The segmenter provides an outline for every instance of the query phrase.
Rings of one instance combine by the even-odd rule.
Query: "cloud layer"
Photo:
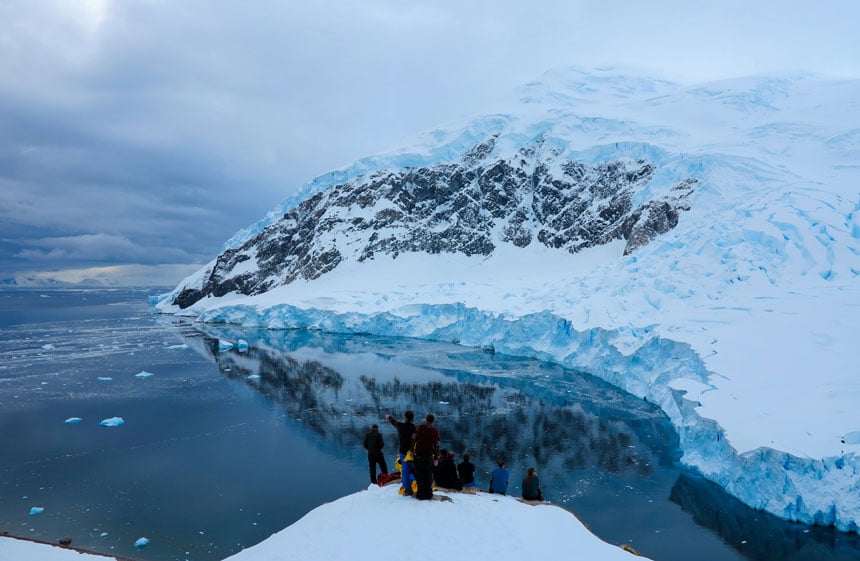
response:
[[[207,262],[234,231],[254,221],[312,177],[371,153],[394,147],[417,131],[469,114],[483,112],[503,93],[556,65],[621,63],[679,80],[696,81],[778,70],[801,69],[852,76],[860,75],[860,48],[852,24],[860,19],[860,5],[846,2],[785,2],[764,7],[746,2],[692,4],[685,2],[478,2],[326,1],[307,3],[260,0],[251,3],[144,0],[111,1],[10,0],[0,5],[0,177],[0,276],[25,271],[133,264]]]

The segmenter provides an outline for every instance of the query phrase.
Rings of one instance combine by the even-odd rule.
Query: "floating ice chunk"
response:
[[[144,547],[150,543],[149,539],[145,537],[141,537],[134,542],[134,547],[139,548],[140,548]]]
[[[108,533],[106,532],[102,532],[101,534],[100,532],[100,537],[103,538],[108,536]]]
[[[115,427],[123,425],[125,422],[123,418],[119,417],[113,417],[106,419],[102,420],[99,424],[105,427]]]
[[[154,375],[153,373],[145,371],[138,372],[140,373],[135,374],[135,377],[140,378],[147,378]]]
[[[237,344],[237,349],[239,352],[243,352],[247,351],[249,347],[249,343],[246,340],[242,339],[238,339]]]
[[[55,348],[55,346],[51,344],[46,344],[41,347],[44,350],[54,350]]]
[[[448,405],[451,404],[447,401],[439,401],[438,403],[441,405]]]
[[[187,349],[189,348],[187,344],[175,344],[177,345],[173,345],[165,347],[165,349],[172,350],[182,350]]]
[[[45,509],[43,508],[45,507],[31,507],[30,511],[29,512],[30,515],[38,515],[43,513]]]
[[[249,380],[258,380],[262,377],[258,374],[253,374],[246,377]]]
[[[112,377],[98,377],[98,380],[101,381],[112,381]]]
[[[76,424],[82,422],[83,419],[79,417],[71,417],[63,421],[67,424]]]
[[[234,343],[224,340],[219,340],[218,347],[218,351],[223,351],[228,350],[234,347]]]

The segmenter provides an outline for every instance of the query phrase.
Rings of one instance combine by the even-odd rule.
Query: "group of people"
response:
[[[475,468],[468,453],[463,455],[463,461],[457,464],[455,451],[440,449],[440,433],[434,425],[435,416],[429,412],[422,424],[414,425],[414,411],[406,410],[403,421],[399,421],[389,414],[385,417],[397,430],[399,442],[398,460],[401,466],[401,480],[402,494],[422,500],[431,500],[434,481],[437,487],[460,490],[467,488],[476,488]],[[377,466],[380,470],[380,475],[389,473],[383,451],[384,439],[376,423],[364,438],[364,446],[367,450],[371,483],[378,483]],[[488,492],[503,495],[507,493],[509,473],[504,460],[500,460],[491,474]],[[543,500],[538,474],[534,467],[529,467],[522,483],[522,498],[526,500]],[[413,493],[413,480],[416,488]]]

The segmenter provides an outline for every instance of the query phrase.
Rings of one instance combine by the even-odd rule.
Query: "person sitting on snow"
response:
[[[533,467],[528,467],[527,474],[522,483],[522,499],[529,500],[543,501],[542,492],[540,485],[539,478],[536,469]]]
[[[458,475],[463,487],[475,487],[476,485],[474,477],[475,467],[470,461],[470,454],[463,454],[463,461],[457,467]]]
[[[436,480],[436,485],[443,488],[461,490],[462,486],[457,471],[455,460],[455,451],[449,450],[439,463],[438,476]]]
[[[505,495],[507,490],[509,476],[509,472],[506,468],[506,462],[503,460],[498,460],[498,467],[493,470],[490,479],[489,492]]]

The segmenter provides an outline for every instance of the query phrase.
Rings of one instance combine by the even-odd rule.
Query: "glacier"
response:
[[[860,513],[860,412],[860,386],[856,364],[856,333],[860,332],[860,112],[860,81],[831,79],[811,74],[745,78],[691,86],[597,69],[560,68],[519,89],[508,111],[427,132],[407,148],[367,158],[314,180],[263,218],[228,240],[223,250],[234,251],[258,236],[265,236],[284,214],[314,196],[350,183],[360,189],[382,173],[464,161],[483,145],[482,158],[520,160],[524,169],[543,162],[647,161],[657,171],[633,195],[633,205],[655,200],[689,177],[697,182],[675,227],[626,255],[619,239],[574,253],[533,243],[523,248],[497,241],[491,255],[413,252],[360,260],[350,240],[333,231],[323,242],[337,246],[345,256],[335,268],[312,280],[297,278],[256,294],[209,294],[182,309],[175,301],[183,290],[198,289],[215,273],[215,259],[153,303],[160,311],[196,316],[199,321],[423,338],[491,348],[499,352],[542,359],[589,372],[660,406],[678,431],[684,462],[750,506],[787,519],[857,532]],[[345,220],[359,218],[364,210],[355,205],[342,211]],[[247,274],[252,263],[247,261],[234,274]]]

